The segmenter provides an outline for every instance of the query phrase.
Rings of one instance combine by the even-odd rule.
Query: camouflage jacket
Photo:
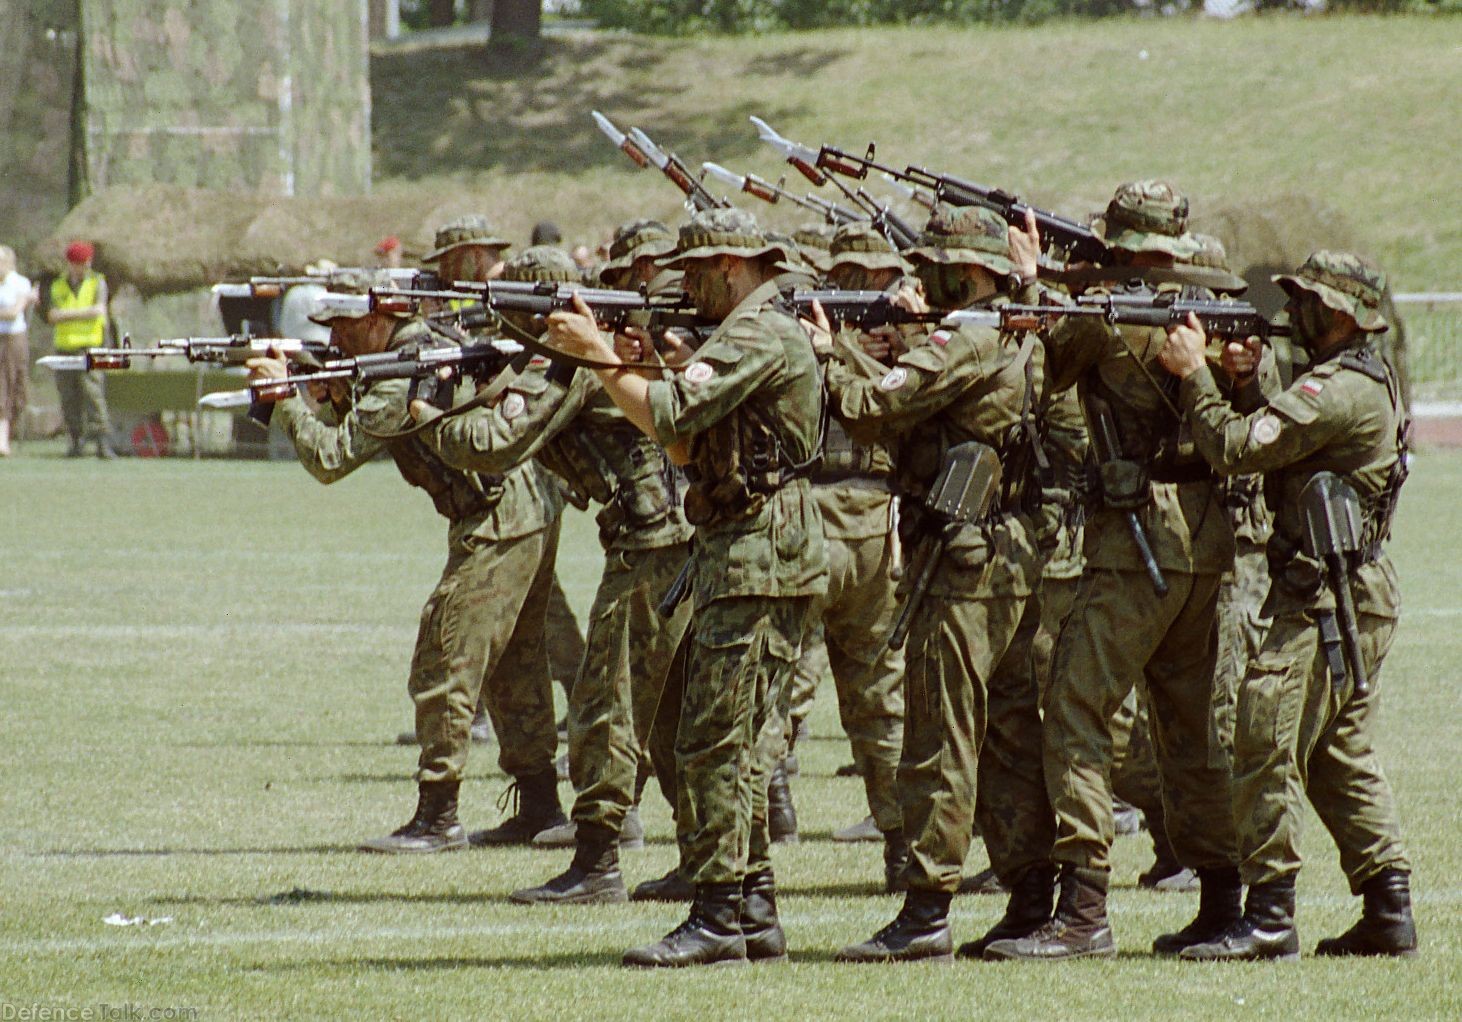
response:
[[[1024,470],[1014,463],[1027,445],[1016,438],[1041,393],[1043,348],[1025,335],[1004,334],[986,327],[965,324],[954,328],[941,326],[898,358],[891,369],[867,357],[855,346],[839,340],[839,358],[829,365],[828,378],[836,412],[859,440],[894,444],[898,490],[913,499],[902,506],[909,521],[941,469],[945,452],[957,443],[973,439],[996,449],[1014,477]],[[951,543],[930,586],[930,593],[964,598],[1030,594],[1039,580],[1041,559],[1036,544],[1035,524],[1017,492],[1003,500],[999,515],[963,527]]]
[[[709,337],[683,371],[649,384],[648,399],[655,436],[667,446],[688,440],[690,455],[685,515],[696,527],[693,594],[697,607],[719,597],[818,595],[826,589],[826,560],[823,526],[806,477],[818,452],[823,396],[819,369],[808,336],[794,318],[773,306],[778,290],[770,281],[743,300]]]
[[[301,463],[316,479],[328,484],[345,477],[385,449],[409,484],[427,490],[439,512],[452,523],[453,531],[491,540],[519,538],[546,528],[562,510],[561,498],[545,484],[540,474],[525,465],[488,476],[449,467],[420,437],[384,441],[366,432],[385,433],[398,431],[412,424],[408,410],[410,384],[405,380],[380,380],[363,387],[347,407],[317,413],[297,394],[277,404],[274,420],[290,439]],[[422,340],[427,329],[417,321],[406,321],[394,334],[388,347],[397,348]]]
[[[1248,415],[1236,411],[1222,394],[1207,366],[1183,381],[1180,400],[1190,420],[1195,443],[1217,471],[1225,474],[1264,473],[1268,501],[1275,514],[1275,535],[1271,543],[1272,604],[1277,600],[1309,606],[1331,606],[1328,590],[1317,590],[1318,566],[1302,555],[1300,493],[1316,472],[1333,471],[1354,485],[1366,510],[1367,530],[1378,552],[1389,526],[1389,509],[1377,506],[1386,497],[1393,501],[1405,469],[1402,433],[1404,411],[1395,375],[1365,342],[1356,342],[1327,353],[1287,389]],[[1368,560],[1354,573],[1357,611],[1392,617],[1400,610],[1392,566],[1384,554]]]

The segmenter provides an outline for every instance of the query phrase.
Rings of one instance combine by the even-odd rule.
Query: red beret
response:
[[[65,257],[68,262],[75,263],[85,263],[91,260],[94,254],[94,248],[90,243],[83,241],[74,241],[68,245],[65,251]]]
[[[401,245],[399,238],[394,235],[390,235],[379,242],[375,248],[375,253],[383,255],[399,249]]]

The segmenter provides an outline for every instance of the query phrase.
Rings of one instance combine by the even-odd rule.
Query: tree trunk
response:
[[[511,37],[527,40],[535,40],[540,37],[541,23],[541,0],[495,0],[492,11],[491,36],[494,42],[506,42]]]
[[[427,22],[430,27],[448,27],[455,23],[455,0],[428,0],[427,9]]]

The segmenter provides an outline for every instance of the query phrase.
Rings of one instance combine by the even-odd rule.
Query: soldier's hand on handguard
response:
[[[549,345],[567,354],[596,361],[613,363],[620,361],[614,349],[605,339],[594,320],[592,312],[580,295],[576,294],[572,297],[576,312],[560,311],[550,314],[547,319],[548,327],[547,337]]]
[[[1158,356],[1160,362],[1170,373],[1184,380],[1204,366],[1207,341],[1206,334],[1196,315],[1189,313],[1186,322],[1169,326],[1167,340]]]
[[[1220,367],[1236,383],[1244,383],[1254,376],[1258,369],[1262,353],[1262,341],[1257,336],[1243,339],[1233,339],[1226,343],[1220,357]]]
[[[812,313],[811,318],[802,317],[798,320],[809,335],[814,351],[821,355],[826,355],[832,351],[832,332],[830,322],[820,302],[814,300],[812,306]]]
[[[269,380],[286,378],[288,374],[288,362],[276,348],[271,347],[265,356],[248,359],[245,364],[249,372],[250,383],[265,382]]]
[[[1008,228],[1009,246],[1009,256],[1015,271],[1024,283],[1033,282],[1037,277],[1041,247],[1041,240],[1034,212],[1027,208],[1023,229],[1012,226]]]

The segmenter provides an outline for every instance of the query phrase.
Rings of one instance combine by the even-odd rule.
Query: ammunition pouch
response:
[[[414,438],[389,442],[386,446],[403,479],[410,485],[426,490],[439,514],[451,521],[459,521],[482,512],[494,506],[501,497],[503,477],[476,474],[450,468]]]
[[[1099,469],[1100,493],[1104,506],[1113,510],[1135,510],[1148,504],[1151,499],[1151,479],[1148,468],[1144,463],[1124,458],[1101,463]]]
[[[796,479],[808,477],[816,459],[798,464],[786,454],[773,431],[760,417],[749,411],[731,416],[732,424],[721,424],[703,433],[696,443],[693,463],[683,470],[690,485],[684,500],[685,518],[696,526],[731,519],[752,517],[760,512],[768,497]]]

